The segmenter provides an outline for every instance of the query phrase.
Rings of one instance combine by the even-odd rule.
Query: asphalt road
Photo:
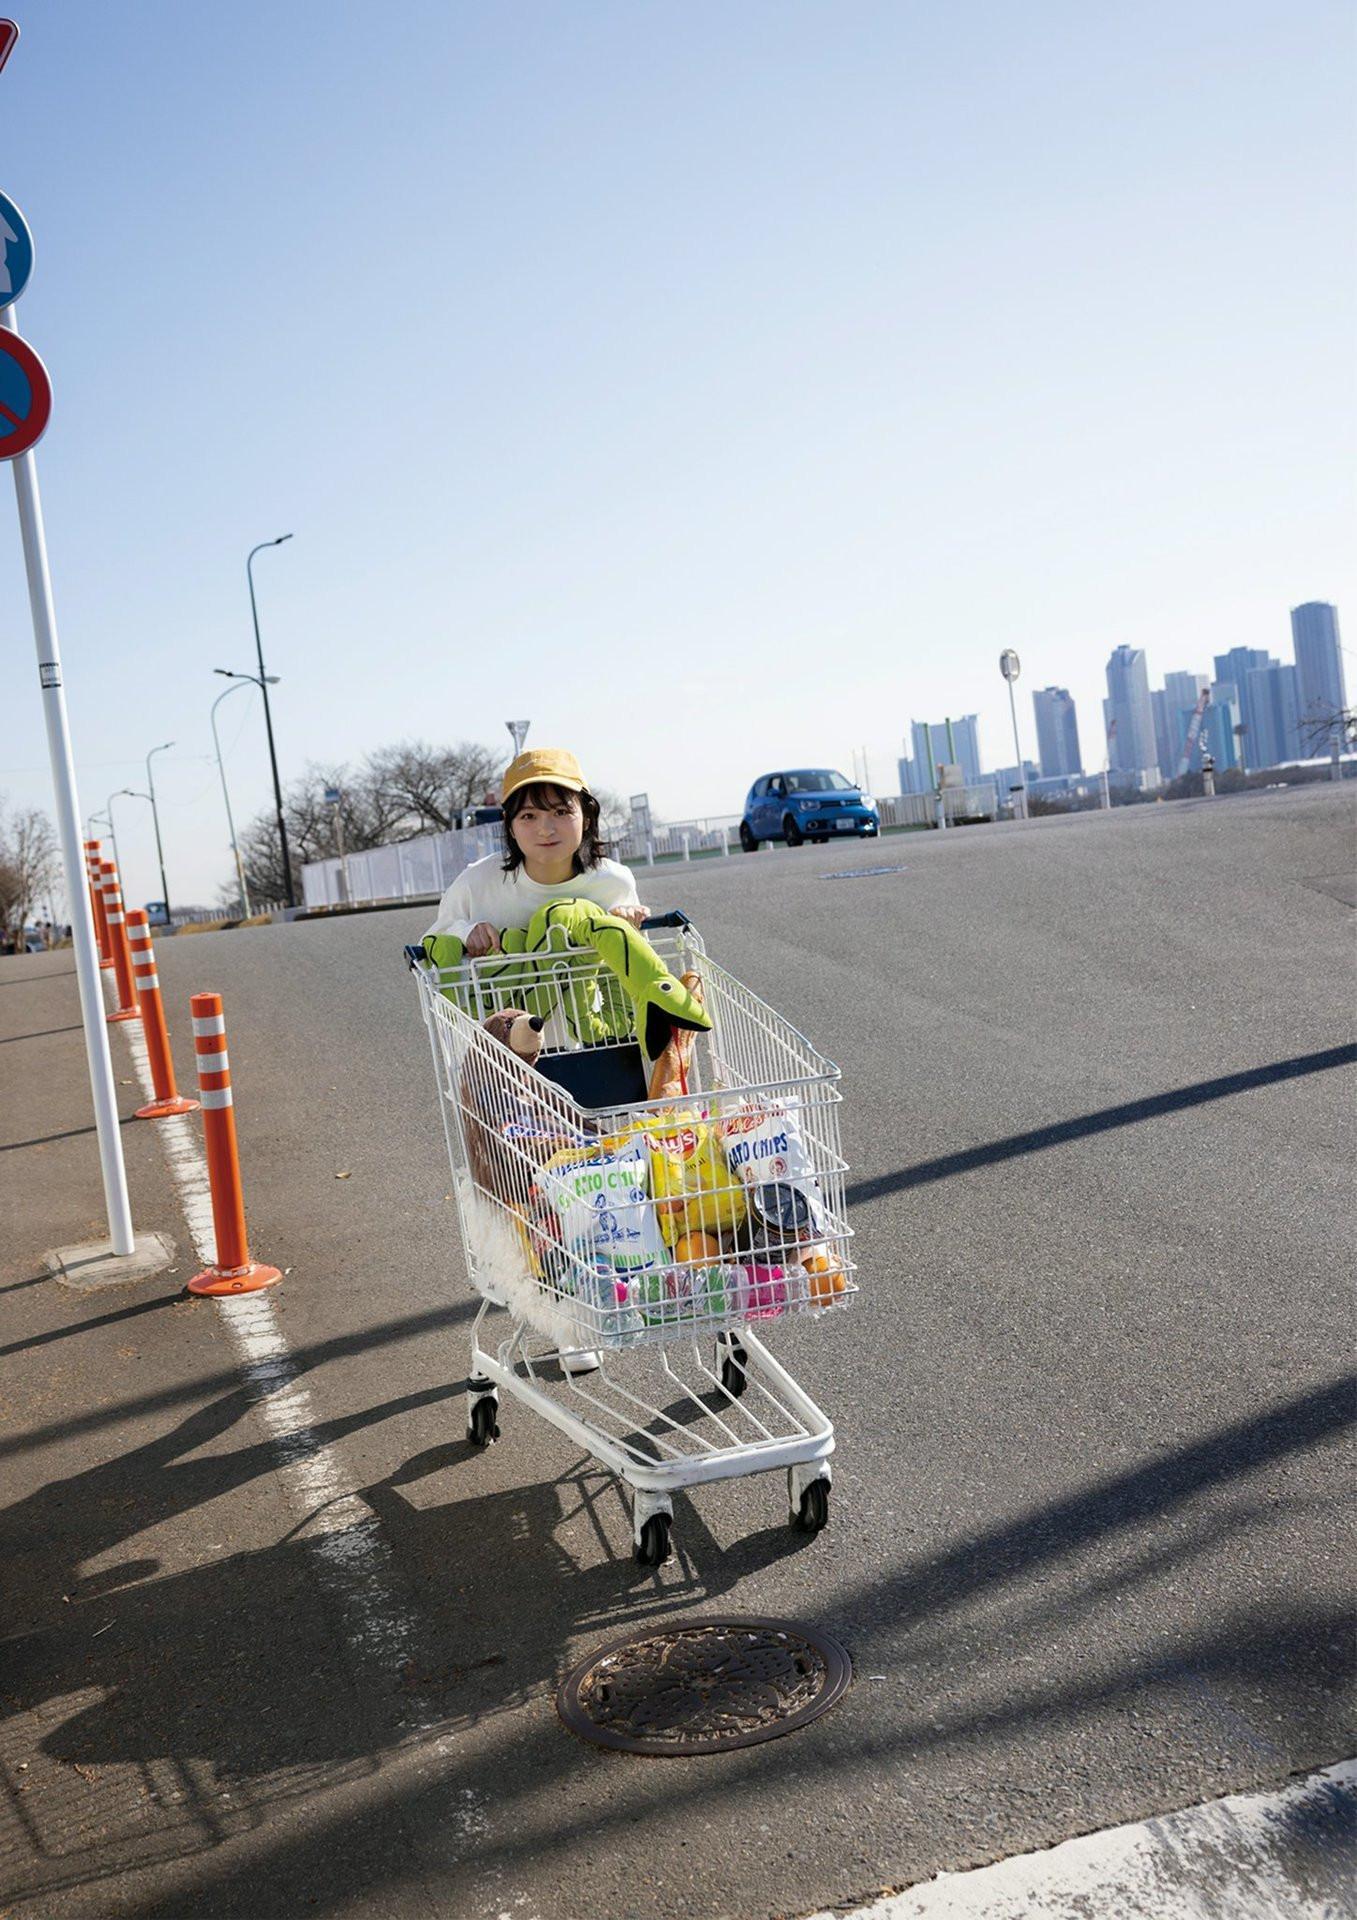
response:
[[[328,1439],[335,1443],[417,1647],[396,1672],[356,1644],[315,1573],[262,1431],[198,1305],[140,1323],[141,1345],[165,1341],[190,1385],[131,1403],[126,1450],[27,1493],[81,1565],[117,1552],[153,1570],[114,1596],[115,1632],[85,1648],[80,1690],[49,1654],[52,1628],[33,1601],[16,1652],[43,1736],[105,1784],[87,1857],[101,1876],[47,1873],[40,1911],[59,1915],[207,1915],[705,1916],[799,1914],[1333,1762],[1353,1753],[1349,1612],[1353,1102],[1353,810],[1349,792],[1326,787],[693,863],[642,882],[652,907],[685,906],[719,959],[782,1010],[843,1068],[845,1144],[864,1292],[847,1313],[773,1329],[772,1345],[838,1424],[832,1526],[810,1542],[788,1530],[781,1477],[731,1483],[676,1502],[675,1560],[653,1575],[634,1566],[624,1505],[604,1474],[512,1404],[488,1455],[465,1447],[462,1393],[470,1312],[427,1046],[399,949],[430,917],[408,910],[162,942],[159,962],[186,1081],[188,992],[224,993],[254,1252],[291,1272],[274,1300]],[[857,1683],[832,1715],[786,1740],[718,1758],[654,1762],[595,1753],[559,1728],[551,1696],[564,1669],[630,1625],[727,1609],[820,1622],[851,1648]],[[133,1819],[116,1801],[124,1779],[180,1782],[179,1825]],[[92,1390],[74,1339],[61,1349],[71,1403]],[[200,1407],[186,1354],[202,1339]]]

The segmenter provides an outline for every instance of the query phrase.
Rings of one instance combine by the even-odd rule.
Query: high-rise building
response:
[[[1075,704],[1068,690],[1053,686],[1032,692],[1041,772],[1044,777],[1081,774],[1082,768]]]
[[[1106,705],[1109,765],[1120,777],[1122,783],[1148,790],[1161,784],[1144,650],[1122,644],[1113,651],[1106,666],[1108,698]]]
[[[1214,658],[1215,676],[1217,681],[1229,681],[1234,683],[1242,693],[1246,676],[1249,671],[1277,664],[1265,650],[1245,647],[1235,647],[1225,654]]]
[[[1333,718],[1346,710],[1346,693],[1336,608],[1328,603],[1312,602],[1294,608],[1290,615],[1298,680],[1299,721],[1306,754],[1316,756],[1329,750]]]
[[[949,743],[948,723],[910,723],[915,775],[919,782],[918,791],[932,790],[938,765],[944,763],[960,764],[966,785],[978,785],[981,777],[977,716],[973,714],[950,720],[951,738]],[[930,778],[930,756],[934,774]]]
[[[1299,722],[1299,688],[1297,668],[1273,662],[1268,666],[1251,670],[1246,676],[1245,691],[1246,730],[1245,743],[1246,764],[1250,770],[1273,767],[1308,756],[1310,751],[1302,739]]]
[[[1163,689],[1153,689],[1150,695],[1157,761],[1162,771],[1173,766],[1176,758],[1173,749],[1173,728],[1167,692]]]
[[[1234,682],[1218,681],[1211,685],[1211,698],[1204,717],[1203,732],[1207,749],[1213,756],[1217,770],[1234,769],[1239,763],[1239,741],[1236,730],[1242,716],[1238,693]]]
[[[1217,683],[1233,683],[1237,689],[1240,718],[1244,731],[1239,762],[1246,770],[1274,763],[1271,759],[1258,759],[1255,754],[1254,735],[1259,734],[1267,747],[1270,736],[1270,725],[1267,712],[1255,714],[1250,686],[1250,674],[1281,665],[1278,661],[1261,648],[1235,647],[1226,654],[1214,657]]]

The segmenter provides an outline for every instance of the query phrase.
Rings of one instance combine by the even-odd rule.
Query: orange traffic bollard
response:
[[[215,993],[193,994],[191,1004],[216,1245],[216,1262],[187,1282],[187,1290],[193,1294],[219,1296],[255,1291],[278,1282],[283,1277],[277,1268],[252,1262],[249,1256],[221,997]]]
[[[101,866],[101,843],[97,840],[85,841],[86,862],[101,969],[112,969],[114,965],[109,944],[108,931],[104,908]]]
[[[200,1102],[178,1095],[148,918],[144,910],[134,909],[126,915],[126,924],[135,984],[155,1091],[155,1100],[136,1110],[136,1117],[150,1119],[196,1111]]]
[[[111,861],[101,861],[104,907],[118,991],[118,1008],[106,1017],[110,1023],[140,1019],[140,1012],[137,1004],[120,887],[116,868]]]

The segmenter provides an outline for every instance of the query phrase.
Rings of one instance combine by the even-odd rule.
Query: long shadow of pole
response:
[[[858,1204],[1067,1143],[1314,1073],[1357,1063],[1357,1042],[1287,1059],[1121,1104],[852,1183],[845,1194],[850,1203]]]

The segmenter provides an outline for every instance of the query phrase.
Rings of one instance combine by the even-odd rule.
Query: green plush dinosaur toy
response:
[[[480,961],[477,977],[494,980],[498,996],[507,990],[527,1011],[549,1017],[559,1001],[573,1036],[587,1045],[637,1035],[651,1060],[659,1056],[675,1027],[706,1032],[713,1024],[702,1006],[665,965],[649,942],[626,921],[584,900],[566,899],[539,908],[526,930],[506,928],[501,937],[503,952]],[[440,970],[460,967],[465,954],[464,944],[452,935],[429,935],[422,944],[431,961]],[[579,961],[579,950],[592,950],[606,974]]]

